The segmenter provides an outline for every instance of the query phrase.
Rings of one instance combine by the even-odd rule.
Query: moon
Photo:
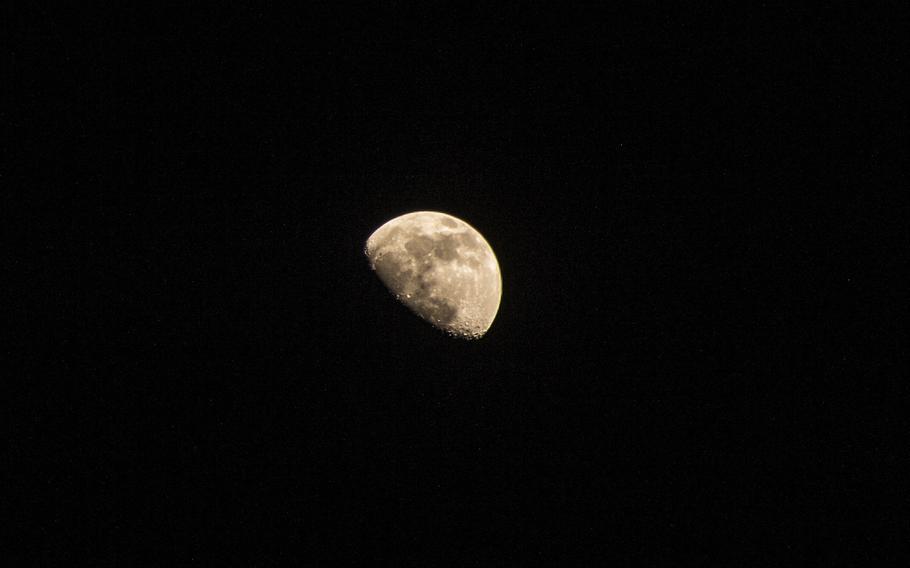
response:
[[[499,265],[491,247],[479,232],[463,220],[444,213],[432,211],[418,211],[399,216],[382,225],[367,239],[364,251],[375,273],[396,298],[423,319],[452,336],[468,339],[479,339],[488,331],[498,311],[501,297],[502,283]]]

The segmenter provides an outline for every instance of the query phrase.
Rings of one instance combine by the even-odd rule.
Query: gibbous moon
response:
[[[399,216],[383,224],[368,238],[364,251],[374,271],[396,298],[425,320],[451,335],[468,339],[477,339],[484,335],[491,325],[499,308],[502,286],[500,268],[491,247],[478,231],[460,219],[440,212],[418,211]]]

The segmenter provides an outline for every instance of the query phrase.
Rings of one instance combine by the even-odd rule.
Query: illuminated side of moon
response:
[[[429,211],[418,211],[397,217],[380,226],[368,239],[364,251],[373,270],[396,298],[425,320],[453,336],[471,339],[481,338],[490,327],[498,311],[501,297],[502,283],[499,265],[491,247],[478,231],[462,220],[444,213]]]

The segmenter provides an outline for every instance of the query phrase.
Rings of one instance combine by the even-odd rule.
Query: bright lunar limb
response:
[[[500,269],[491,247],[479,232],[462,220],[444,213],[429,211],[418,211],[399,216],[383,224],[366,240],[365,253],[373,269],[384,284],[398,299],[426,321],[454,336],[470,339],[477,339],[484,335],[492,324],[500,304],[502,285]]]

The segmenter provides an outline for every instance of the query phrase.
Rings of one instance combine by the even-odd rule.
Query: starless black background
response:
[[[245,565],[342,559],[374,564],[393,557],[405,565],[509,565],[525,558],[561,566],[576,558],[707,563],[867,559],[907,540],[908,520],[899,496],[895,434],[907,424],[891,407],[904,385],[906,329],[877,316],[906,307],[906,290],[882,280],[906,249],[906,227],[889,192],[907,184],[892,146],[906,126],[906,103],[895,89],[903,55],[893,17],[830,7],[812,11],[756,7],[731,15],[688,6],[629,13],[620,10],[543,12],[528,5],[437,4],[419,9],[388,2],[361,9],[313,8],[280,14],[257,8],[90,14],[76,9],[9,15],[5,56],[15,97],[4,118],[24,135],[7,143],[6,214],[25,206],[8,229],[8,273],[23,277],[23,295],[10,295],[10,357],[20,368],[9,383],[7,529],[24,550],[10,554],[54,565],[87,556],[100,565],[229,561]],[[369,269],[361,248],[372,230],[397,215],[422,209],[448,212],[478,227],[499,256],[504,288],[500,312],[486,337],[473,343],[448,338],[399,306]]]

